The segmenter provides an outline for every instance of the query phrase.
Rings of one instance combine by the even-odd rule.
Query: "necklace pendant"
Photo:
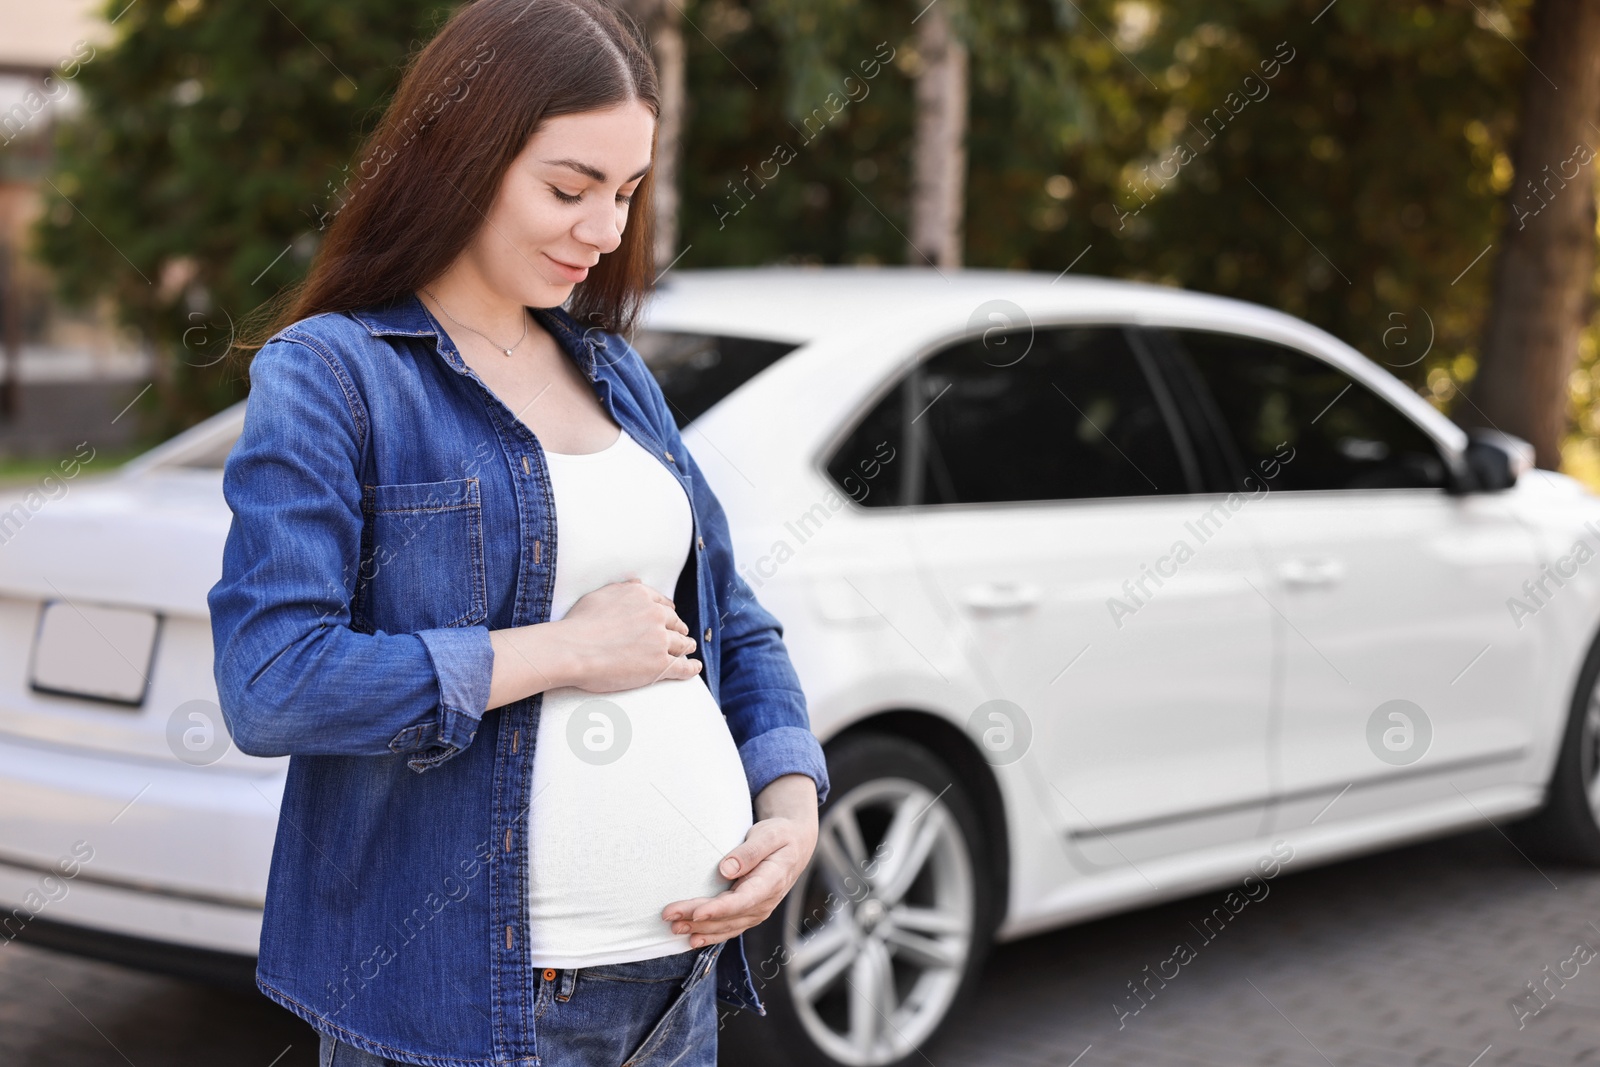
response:
[[[508,348],[503,350],[505,355],[509,358],[512,354],[512,349]]]

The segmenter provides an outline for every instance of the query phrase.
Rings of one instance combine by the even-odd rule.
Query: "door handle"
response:
[[[968,586],[962,590],[960,598],[963,605],[974,612],[989,614],[1027,611],[1037,606],[1041,593],[1039,586],[1029,583],[985,582]]]
[[[1345,568],[1341,560],[1331,558],[1295,558],[1287,561],[1280,565],[1278,572],[1280,579],[1287,587],[1324,587],[1336,585],[1343,580]]]

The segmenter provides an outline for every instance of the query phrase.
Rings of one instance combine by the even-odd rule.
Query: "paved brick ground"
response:
[[[1553,1065],[1600,1063],[1600,960],[1566,962],[1579,941],[1599,951],[1600,872],[1532,866],[1496,830],[1487,830],[1329,867],[1284,874],[1270,883],[1270,895],[1244,907],[1221,934],[1205,943],[1193,928],[1223,895],[1216,893],[1015,943],[998,949],[978,998],[954,1029],[925,1053],[934,1067],[1068,1067],[1361,1067]],[[1119,1020],[1118,1011],[1140,1006],[1127,987],[1170,956],[1180,939],[1196,947],[1196,957],[1163,987],[1153,980],[1147,1006]],[[1529,981],[1546,981],[1545,1006],[1526,995]],[[1509,1002],[1521,993],[1526,1012],[1521,1025]]]
[[[925,1051],[928,1067],[1434,1067],[1600,1064],[1600,959],[1565,966],[1571,981],[1549,980],[1548,1005],[1519,1029],[1509,1001],[1567,961],[1579,940],[1600,950],[1600,872],[1531,867],[1495,830],[1489,830],[1320,869],[1283,873],[1266,898],[1246,906],[1215,940],[1204,944],[1192,928],[1221,898],[1217,892],[999,948],[977,998],[953,1030]],[[20,1067],[309,1067],[316,1062],[311,1031],[268,1002],[12,944],[0,950],[0,1066]],[[1195,958],[1119,1028],[1115,1005],[1136,1006],[1126,987],[1170,955],[1179,939],[1198,946]]]
[[[262,997],[233,993],[39,949],[19,942],[0,947],[0,1067],[316,1067],[316,1035],[296,1018]]]

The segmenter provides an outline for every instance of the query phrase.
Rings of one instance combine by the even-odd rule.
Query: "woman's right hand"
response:
[[[664,679],[685,679],[700,673],[702,662],[686,656],[697,647],[685,623],[677,614],[671,599],[636,578],[600,587],[578,599],[561,621],[568,644],[576,651],[579,668],[578,689],[602,694],[636,688]]]

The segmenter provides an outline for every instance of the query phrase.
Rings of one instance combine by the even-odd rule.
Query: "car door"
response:
[[[1271,561],[1271,576],[1258,592],[1283,627],[1284,689],[1273,723],[1275,773],[1282,796],[1276,827],[1327,826],[1436,801],[1459,802],[1458,793],[1504,780],[1529,743],[1536,652],[1533,628],[1517,629],[1505,605],[1537,567],[1533,539],[1494,494],[1447,494],[1445,454],[1418,422],[1374,389],[1324,358],[1275,342],[1208,330],[1166,330],[1173,354],[1202,379],[1223,448],[1237,454],[1284,452],[1250,510]]]
[[[1079,870],[1098,871],[1257,835],[1269,789],[1267,746],[1272,612],[1243,579],[1265,582],[1263,563],[1244,517],[1229,509],[1223,494],[1196,494],[1198,469],[1155,369],[1120,325],[1064,325],[956,340],[928,354],[876,403],[835,454],[830,467],[841,478],[880,440],[897,440],[898,458],[867,504],[900,505],[914,556],[943,624],[982,684],[986,698],[970,711],[968,731],[1002,773],[1024,774]]]

